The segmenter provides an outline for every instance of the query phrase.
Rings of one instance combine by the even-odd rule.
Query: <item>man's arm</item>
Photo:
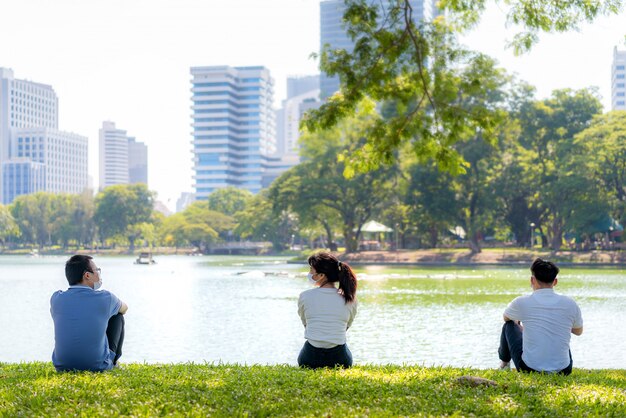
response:
[[[127,312],[128,308],[128,305],[122,301],[121,304],[120,308],[118,312],[118,313],[123,315]]]
[[[571,331],[574,335],[580,336],[583,332],[583,327],[578,327],[580,328],[572,328]]]

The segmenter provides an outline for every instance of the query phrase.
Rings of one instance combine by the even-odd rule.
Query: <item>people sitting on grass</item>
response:
[[[306,341],[298,357],[298,366],[311,368],[334,367],[338,366],[346,368],[352,366],[352,355],[346,343],[346,332],[352,323],[357,311],[356,293],[357,287],[357,279],[350,266],[340,261],[332,254],[325,252],[320,252],[308,257],[308,263],[310,267],[309,280],[317,287],[305,291],[300,294],[298,302],[298,312],[305,328],[305,337]],[[338,282],[338,289],[334,284]]]
[[[583,331],[583,321],[580,308],[571,298],[555,293],[554,288],[558,282],[559,267],[552,263],[538,258],[532,263],[530,283],[533,290],[532,294],[518,297],[511,302],[504,311],[504,324],[502,328],[499,351],[500,369],[510,368],[510,360],[514,362],[516,369],[523,372],[543,372],[569,375],[572,370],[573,362],[570,349],[571,334],[581,335]]]
[[[65,273],[69,286],[68,290],[55,292],[50,299],[51,313],[54,322],[55,344],[52,361],[57,371],[83,370],[102,371],[113,368],[122,354],[122,348],[124,337],[124,317],[128,306],[113,294],[105,290],[97,290],[102,286],[101,271],[89,255],[74,255],[66,262]]]

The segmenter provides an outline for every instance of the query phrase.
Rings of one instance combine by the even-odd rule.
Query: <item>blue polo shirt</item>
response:
[[[104,290],[95,291],[90,287],[82,285],[71,286],[65,291],[58,291],[53,294],[50,300],[52,318],[54,322],[55,338],[55,346],[52,356],[52,361],[57,371],[78,370],[102,371],[113,368],[114,352],[109,349],[106,333],[109,319],[114,315],[118,313],[122,302],[113,294]]]

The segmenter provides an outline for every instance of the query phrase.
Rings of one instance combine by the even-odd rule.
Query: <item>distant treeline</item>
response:
[[[458,242],[462,237],[473,251],[480,251],[485,239],[527,246],[532,230],[537,236],[534,240],[557,251],[566,243],[576,245],[596,239],[615,239],[626,220],[626,112],[616,111],[603,114],[596,91],[592,89],[555,91],[549,99],[535,101],[532,88],[520,84],[494,91],[493,102],[505,115],[494,140],[486,141],[478,130],[450,147],[442,146],[441,152],[451,149],[460,155],[459,167],[439,167],[431,160],[420,161],[420,150],[405,148],[385,161],[373,161],[349,160],[357,150],[360,159],[367,150],[362,133],[374,122],[393,112],[393,103],[384,105],[381,113],[372,106],[364,106],[358,116],[329,130],[302,134],[301,143],[302,163],[285,172],[267,189],[256,195],[232,187],[211,193],[208,200],[195,202],[184,211],[167,217],[153,210],[154,194],[143,185],[121,185],[109,187],[94,196],[88,192],[81,195],[57,195],[46,193],[20,196],[10,206],[0,206],[0,241],[5,245],[24,245],[82,247],[141,244],[151,246],[194,246],[204,250],[219,242],[239,240],[271,241],[277,249],[284,249],[295,243],[331,246],[341,243],[350,251],[356,250],[363,235],[361,228],[366,221],[374,219],[394,229],[385,239],[406,248],[434,247]]]

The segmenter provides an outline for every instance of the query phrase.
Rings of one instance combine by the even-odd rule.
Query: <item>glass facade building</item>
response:
[[[21,159],[14,159],[2,163],[3,192],[2,201],[6,204],[12,203],[15,198],[20,195],[35,193],[39,191],[43,191],[45,187],[45,165],[41,163],[31,161],[31,159],[23,158]]]
[[[237,187],[256,193],[262,189],[264,165],[267,158],[276,153],[276,133],[275,114],[273,108],[274,83],[269,70],[262,66],[248,67],[209,66],[191,68],[192,129],[193,161],[194,172],[193,181],[197,199],[204,199],[215,190],[226,187]]]

